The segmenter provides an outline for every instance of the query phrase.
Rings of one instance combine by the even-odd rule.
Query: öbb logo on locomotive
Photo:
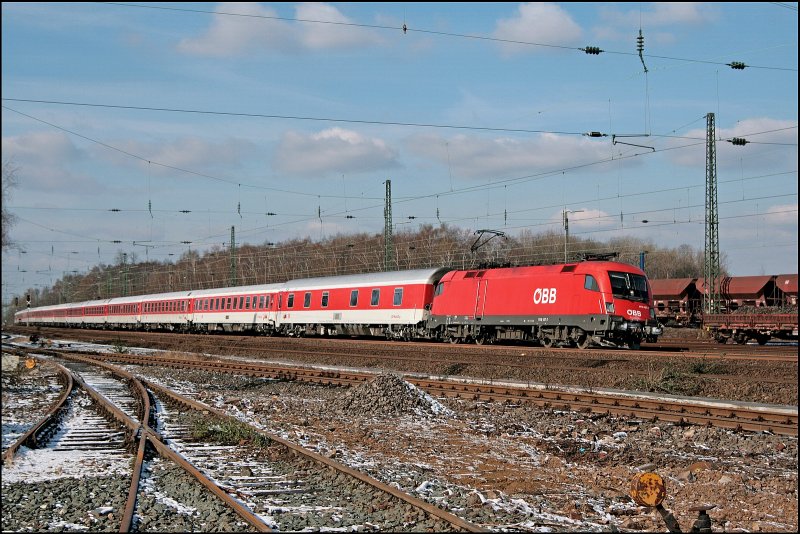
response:
[[[534,292],[533,299],[534,303],[539,304],[556,303],[556,288],[536,288]]]
[[[65,327],[193,332],[231,332],[291,336],[364,336],[406,341],[425,340],[465,343],[523,342],[551,347],[566,346],[585,348],[595,346],[638,348],[643,341],[656,341],[662,330],[654,318],[652,291],[643,270],[621,262],[591,260],[565,264],[458,270],[445,267],[300,279],[279,283],[192,290],[111,298],[22,309],[15,314],[15,324]]]

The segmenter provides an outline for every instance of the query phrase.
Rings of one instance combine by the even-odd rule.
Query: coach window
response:
[[[249,296],[247,296],[245,300],[245,309],[250,309],[250,305],[251,297]]]
[[[228,310],[232,309],[231,298],[232,297],[227,297],[226,302],[224,309]]]
[[[376,306],[379,304],[380,294],[380,289],[377,289],[377,288],[372,290],[371,297],[371,303],[370,301],[371,306]]]
[[[303,307],[305,308],[309,308],[311,303],[311,292],[306,292],[304,295],[304,302]]]
[[[351,291],[350,300],[350,306],[353,307],[357,306],[358,302],[358,297],[359,291],[357,290],[353,290]]]
[[[287,308],[291,308],[293,307],[294,297],[294,293],[290,293],[288,296],[287,303]]]
[[[243,296],[239,298],[239,304],[238,309],[244,309],[244,298]]]
[[[593,291],[599,291],[599,288],[595,278],[591,275],[586,275],[585,282],[585,289],[587,289]]]
[[[403,296],[403,288],[395,288],[394,290],[393,303],[394,306],[399,306],[402,304]]]
[[[329,292],[324,292],[322,293],[321,306],[324,307],[328,307],[329,297]]]

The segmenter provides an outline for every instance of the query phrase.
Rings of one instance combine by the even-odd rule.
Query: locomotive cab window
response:
[[[371,300],[370,302],[371,306],[376,306],[379,304],[380,294],[380,289],[377,289],[377,288],[372,290],[371,296]]]
[[[444,284],[445,283],[441,282],[436,285],[435,292],[434,291],[435,296],[438,296],[442,294],[444,290]]]
[[[398,306],[402,305],[403,295],[403,288],[395,288],[394,291],[393,300],[393,304],[394,306]]]
[[[357,306],[358,302],[358,297],[359,291],[357,290],[353,290],[351,291],[350,300],[350,306],[353,307]]]
[[[599,288],[596,279],[591,275],[586,275],[585,280],[585,289],[593,291],[599,291]]]
[[[616,297],[637,301],[647,302],[649,299],[646,277],[631,273],[609,271],[609,276],[612,288],[612,294]]]
[[[305,308],[309,308],[311,303],[311,292],[306,292],[304,295],[304,302],[303,307]]]

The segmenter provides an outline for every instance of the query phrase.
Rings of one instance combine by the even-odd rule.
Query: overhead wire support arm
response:
[[[620,135],[612,134],[612,145],[620,144],[637,147],[649,149],[655,152],[655,148],[651,146],[622,142],[617,140],[618,137],[650,137],[646,134],[638,135]]]

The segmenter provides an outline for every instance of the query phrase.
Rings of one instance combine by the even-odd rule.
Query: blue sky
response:
[[[715,113],[721,251],[734,275],[797,273],[797,4],[763,3],[532,3],[152,4],[143,5],[2,3],[2,154],[17,167],[18,184],[6,206],[18,219],[11,233],[21,249],[3,253],[3,303],[29,286],[47,286],[65,273],[112,261],[120,251],[162,261],[227,243],[233,225],[238,243],[278,242],[295,237],[317,239],[350,232],[382,233],[384,182],[391,179],[395,231],[443,222],[470,230],[489,228],[506,232],[562,230],[562,210],[570,210],[570,235],[607,239],[622,236],[649,238],[662,245],[703,247],[706,114]],[[645,41],[641,58],[635,48],[640,29]],[[595,45],[605,52],[592,56],[579,49]],[[732,137],[746,137],[746,146],[732,146]],[[741,71],[726,65],[736,60],[748,65]]]

